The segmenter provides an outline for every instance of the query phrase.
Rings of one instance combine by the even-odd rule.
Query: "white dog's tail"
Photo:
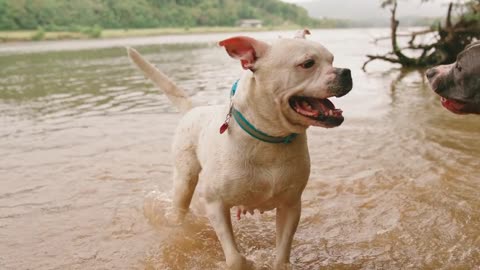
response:
[[[166,95],[169,99],[180,111],[182,113],[189,111],[192,107],[191,101],[185,92],[181,89],[163,73],[152,64],[143,58],[135,49],[131,48],[127,48],[128,53],[129,57],[136,66],[143,72],[145,76],[152,80],[155,85],[165,92]]]

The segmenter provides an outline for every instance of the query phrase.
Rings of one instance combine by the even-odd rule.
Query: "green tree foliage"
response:
[[[266,25],[294,24],[312,27],[333,26],[334,22],[324,22],[310,18],[306,10],[295,5],[275,0],[145,0],[0,0],[0,30],[36,29],[41,26],[47,30],[69,30],[80,27],[97,25],[103,28],[125,28],[175,27],[210,26],[234,26],[241,19],[262,19]]]

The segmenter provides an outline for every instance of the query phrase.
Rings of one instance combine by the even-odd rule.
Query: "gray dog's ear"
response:
[[[239,59],[243,68],[248,69],[254,71],[254,65],[258,58],[262,57],[271,46],[266,43],[249,37],[243,36],[237,36],[219,42],[219,45],[225,47],[226,51],[232,58]]]
[[[310,35],[311,34],[309,30],[305,28],[305,29],[297,31],[294,37],[294,38],[298,38],[305,39],[306,37],[306,35]]]
[[[473,47],[477,47],[477,49],[479,45],[480,47],[480,41],[475,41],[470,44],[466,46],[464,50],[467,50]]]

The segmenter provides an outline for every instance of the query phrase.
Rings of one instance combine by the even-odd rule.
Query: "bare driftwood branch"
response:
[[[428,34],[437,31],[431,28],[429,29],[428,29],[420,31],[414,32],[410,34],[411,38],[409,42],[407,43],[410,44],[412,47],[413,45],[413,44],[417,36],[422,35]]]
[[[401,33],[397,33],[399,22],[396,18],[397,4],[397,0],[384,0],[381,7],[391,6],[390,35],[392,51],[383,55],[367,55],[368,60],[364,64],[362,68],[364,70],[369,63],[375,60],[380,60],[400,64],[404,67],[423,67],[454,62],[457,54],[467,45],[475,39],[480,39],[480,20],[477,15],[480,11],[480,0],[476,1],[472,1],[469,5],[461,5],[468,8],[469,11],[463,13],[457,18],[453,18],[453,10],[455,6],[452,2],[449,4],[443,28],[440,23],[436,28],[433,27],[419,31],[407,34]],[[433,34],[429,42],[416,42],[417,37],[429,34]],[[411,37],[405,46],[400,47],[398,41],[397,37],[405,37],[407,36]],[[418,57],[410,57],[403,53],[407,50],[419,51]],[[386,38],[382,37],[374,40],[375,43]]]
[[[366,56],[370,59],[363,64],[362,69],[364,71],[366,71],[366,68],[367,64],[375,60],[382,60],[393,63],[400,63],[398,59],[390,57],[388,57],[384,55],[368,55]]]
[[[409,42],[409,44],[412,44],[417,36],[419,36],[429,34],[435,32],[436,32],[436,30],[432,28],[428,28],[420,31],[411,32],[407,33],[397,33],[397,37],[409,37],[411,38]],[[373,43],[376,44],[380,41],[385,40],[390,40],[391,38],[391,36],[386,36],[382,37],[374,38]]]
[[[451,16],[452,9],[453,5],[453,3],[449,3],[448,12],[447,11],[446,26],[447,28],[451,28],[452,27]]]
[[[403,54],[401,49],[399,48],[397,40],[397,32],[396,34],[399,25],[399,21],[396,19],[397,1],[394,1],[393,6],[391,10],[391,38],[393,51],[396,56],[397,56],[400,63],[409,63],[413,61],[410,58]]]
[[[397,57],[396,58],[386,57],[388,56],[374,55],[367,55],[368,59],[362,67],[362,70],[366,71],[366,65],[375,60],[382,60],[394,63],[401,63],[410,61],[408,57],[404,55],[398,45],[397,40],[397,31],[399,23],[400,22],[396,19],[397,1],[393,0],[389,3],[393,4],[391,10],[391,17],[390,21],[391,29],[391,36],[390,34],[391,41],[391,45],[393,50],[393,54]]]

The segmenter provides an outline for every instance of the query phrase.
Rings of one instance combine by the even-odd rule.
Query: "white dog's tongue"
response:
[[[303,115],[313,117],[318,117],[320,114],[325,115],[331,115],[333,111],[339,111],[340,115],[342,110],[336,110],[334,105],[327,99],[320,99],[305,97],[295,100],[295,108],[297,112]]]
[[[296,105],[295,107],[297,111],[297,113],[307,116],[317,117],[319,115],[319,111],[314,108],[313,108],[311,103],[304,99],[305,100],[297,100],[295,101]]]

